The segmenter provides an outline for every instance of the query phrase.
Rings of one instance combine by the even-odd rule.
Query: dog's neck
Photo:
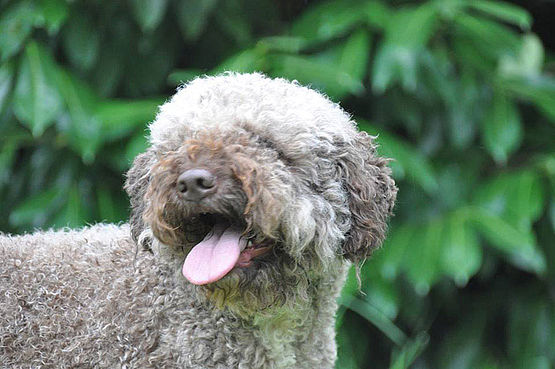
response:
[[[273,363],[270,367],[278,369],[293,368],[332,368],[336,357],[335,342],[335,316],[337,309],[337,300],[346,277],[349,264],[339,260],[324,275],[310,279],[306,296],[301,296],[286,303],[267,307],[254,314],[245,315],[243,310],[236,304],[226,306],[222,308],[239,319],[242,323],[252,327],[252,331],[262,345],[267,348],[267,360]],[[327,352],[321,354],[325,347]]]
[[[298,303],[276,308],[265,314],[259,314],[253,317],[252,324],[257,327],[260,340],[268,349],[269,355],[276,364],[276,368],[305,368],[332,367],[336,356],[335,347],[335,316],[337,309],[337,299],[345,280],[348,268],[347,263],[338,262],[335,269],[328,274],[316,280],[312,280],[309,289],[309,299],[299,299]],[[333,350],[322,355],[313,355],[314,351],[320,351],[324,348],[333,347]]]

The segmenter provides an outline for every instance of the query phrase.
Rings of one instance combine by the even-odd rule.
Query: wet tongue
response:
[[[235,265],[243,248],[246,246],[246,240],[241,237],[241,230],[237,227],[226,224],[216,224],[211,232],[198,244],[190,251],[185,260],[182,270],[183,275],[192,283],[198,285],[202,285],[214,282],[224,277]]]

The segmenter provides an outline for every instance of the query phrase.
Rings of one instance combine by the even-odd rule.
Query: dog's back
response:
[[[99,225],[78,231],[51,231],[21,236],[0,236],[0,367],[74,367],[82,365],[89,367],[110,367],[130,356],[141,356],[157,343],[148,341],[154,336],[144,333],[156,326],[156,320],[148,309],[141,309],[141,305],[146,306],[151,295],[149,291],[161,287],[153,277],[158,273],[152,273],[145,278],[144,271],[154,268],[150,260],[141,257],[143,273],[135,272],[134,265],[135,244],[130,240],[128,226]]]
[[[131,238],[128,226],[98,225],[78,230],[39,232],[22,236],[0,236],[0,368],[221,368],[249,367],[256,368],[271,366],[266,349],[255,336],[251,327],[246,327],[235,317],[214,309],[198,300],[185,285],[176,286],[173,273],[158,263],[150,251],[138,250]]]

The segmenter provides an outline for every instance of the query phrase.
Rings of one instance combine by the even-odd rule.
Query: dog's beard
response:
[[[261,316],[266,313],[270,316],[274,314],[276,309],[288,308],[292,309],[299,304],[299,300],[308,301],[309,277],[307,269],[298,264],[276,246],[271,252],[256,261],[249,268],[236,268],[223,278],[216,282],[198,287],[210,303],[219,308],[227,307],[236,313],[244,317]]]
[[[262,255],[253,258],[247,266],[235,266],[221,278],[211,283],[195,286],[196,291],[211,304],[219,308],[228,308],[238,315],[246,317],[268,313],[268,315],[275,314],[275,310],[288,306],[292,307],[299,303],[299,299],[308,301],[309,276],[308,271],[309,267],[289,256],[286,250],[286,245],[274,240],[270,250]],[[153,232],[155,237],[162,241],[163,247],[176,248],[184,251],[172,255],[181,259],[175,265],[182,268],[186,258],[193,248],[207,236],[217,222],[229,222],[230,220],[220,215],[210,214],[200,214],[187,219],[180,219],[178,227],[172,228],[172,236],[168,237],[166,228],[162,236],[173,241],[169,244],[164,242],[156,231]],[[257,237],[255,232],[251,230],[245,233],[245,237],[255,240],[255,242],[263,244],[265,239],[262,235]],[[176,222],[177,217],[167,213],[170,218],[161,220],[162,223]],[[183,282],[189,284],[180,269],[178,275],[183,278]],[[245,223],[236,220],[236,225],[241,224],[246,227]],[[177,239],[181,243],[174,243]]]
[[[176,180],[176,174],[164,168],[159,168],[153,174],[151,185],[145,199],[147,206],[144,219],[151,229],[154,235],[164,246],[181,251],[169,254],[181,258],[179,264],[182,268],[190,251],[196,247],[221,223],[239,228],[248,242],[247,250],[241,249],[241,255],[231,270],[219,278],[207,279],[207,283],[194,287],[198,292],[218,307],[228,306],[241,315],[248,315],[286,305],[299,298],[304,300],[308,284],[308,275],[298,262],[289,257],[286,251],[286,245],[280,244],[279,235],[269,236],[247,215],[247,196],[240,187],[229,185],[225,186],[225,190],[198,203],[182,202],[173,187]],[[210,247],[217,250],[218,242],[213,240]],[[186,284],[184,273],[180,269],[179,273]],[[206,255],[196,261],[206,261]],[[248,250],[252,257],[242,254]],[[264,252],[260,252],[260,248],[269,248]],[[276,210],[269,209],[268,215]],[[235,235],[235,242],[239,238]]]
[[[256,250],[253,244],[269,249],[252,258],[244,258],[240,256],[237,264],[223,276],[212,282],[197,286],[197,290],[207,297],[210,302],[219,307],[232,305],[240,308],[242,313],[252,312],[285,304],[290,298],[290,291],[303,284],[304,277],[296,272],[301,269],[286,253],[282,244],[274,240],[270,241],[248,229],[246,223],[235,218],[235,227],[244,227],[244,237],[249,240],[249,247],[244,252]],[[220,223],[230,223],[230,219],[219,214],[199,214],[186,219],[179,219],[171,213],[166,211],[163,219],[148,219],[153,231],[154,236],[166,247],[184,251],[170,254],[180,258],[178,265],[182,268],[188,255],[210,234],[215,226]],[[185,275],[180,271],[180,275],[185,282]],[[168,225],[170,226],[159,226],[159,224]]]

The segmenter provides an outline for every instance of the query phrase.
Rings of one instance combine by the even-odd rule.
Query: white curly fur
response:
[[[136,159],[125,186],[131,198],[132,212],[129,226],[99,225],[74,231],[50,231],[22,236],[0,236],[0,367],[193,368],[333,368],[336,355],[334,323],[336,301],[351,261],[360,261],[382,242],[386,231],[386,220],[392,210],[396,190],[385,160],[376,156],[371,137],[357,131],[356,125],[341,108],[316,91],[282,79],[270,79],[260,74],[231,74],[199,78],[185,85],[162,107],[150,128],[150,149]],[[221,191],[210,199],[203,199],[202,207],[217,213],[240,215],[258,238],[273,241],[273,251],[250,268],[237,268],[212,286],[192,286],[181,274],[181,264],[192,246],[207,233],[206,225],[196,219],[200,206],[182,202],[174,188],[177,176],[186,168],[201,166],[219,173]]]

